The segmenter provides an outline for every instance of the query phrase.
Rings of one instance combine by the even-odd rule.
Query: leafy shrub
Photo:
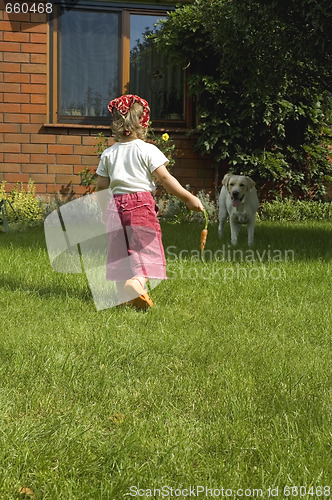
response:
[[[287,199],[285,200],[275,200],[272,202],[267,202],[263,204],[260,214],[261,220],[288,221],[321,220],[327,219],[332,220],[332,203],[330,202],[292,200],[294,199]]]
[[[42,221],[44,214],[42,204],[35,194],[35,186],[32,180],[29,179],[26,190],[21,182],[19,190],[18,184],[13,188],[9,194],[6,193],[5,188],[5,181],[0,184],[0,200],[7,200],[11,205],[8,204],[6,216],[7,222],[10,223],[10,228],[18,230],[29,225],[34,225]]]
[[[257,183],[261,181],[272,183],[279,192],[309,200],[322,199],[326,192],[326,182],[332,182],[332,162],[328,160],[331,123],[331,55],[327,48],[331,40],[331,31],[326,21],[331,15],[330,3],[324,0],[317,9],[316,2],[296,0],[286,2],[255,0],[248,2],[241,0],[198,0],[179,5],[151,36],[162,50],[171,58],[188,69],[188,89],[194,101],[198,120],[196,147],[200,152],[212,155],[216,164],[226,161],[233,172],[251,176]]]
[[[154,130],[150,125],[148,132],[148,137],[147,135],[148,140],[158,147],[164,154],[169,160],[167,167],[171,172],[176,160],[173,159],[175,147],[175,144],[167,133],[164,133],[160,135],[156,135]]]
[[[44,197],[38,197],[39,202],[41,206],[43,213],[43,219],[45,219],[50,213],[69,202],[73,200],[75,198],[68,198],[60,193],[54,193],[54,195],[48,195],[47,197],[43,196]]]
[[[186,222],[199,222],[204,223],[205,221],[203,213],[199,212],[189,211],[185,203],[174,196],[167,193],[167,196],[160,198],[157,202],[161,217],[167,220],[171,220],[175,223]],[[210,195],[202,190],[197,193],[197,196],[201,201],[208,215],[209,222],[214,222],[218,220],[218,207],[216,202],[210,198]],[[190,186],[186,184],[186,189],[190,191]]]

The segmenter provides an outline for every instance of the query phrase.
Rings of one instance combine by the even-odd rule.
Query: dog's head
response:
[[[227,173],[224,177],[222,182],[223,186],[225,186],[229,193],[231,197],[233,206],[238,207],[244,199],[246,193],[252,189],[255,185],[255,182],[251,178],[247,176],[235,175],[231,173]]]

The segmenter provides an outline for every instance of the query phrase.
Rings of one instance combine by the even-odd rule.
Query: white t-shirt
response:
[[[139,139],[127,142],[118,142],[106,150],[102,153],[96,173],[101,176],[110,178],[110,188],[114,194],[122,194],[143,191],[155,192],[155,185],[152,179],[152,172],[159,167],[168,163],[166,156],[154,145],[143,141]]]

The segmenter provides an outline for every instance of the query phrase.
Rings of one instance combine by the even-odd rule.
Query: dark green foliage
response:
[[[162,28],[153,37],[174,58],[189,69],[188,86],[196,104],[199,118],[197,148],[204,153],[212,153],[217,163],[226,159],[232,170],[252,176],[256,181],[273,181],[277,191],[292,193],[304,199],[319,199],[324,195],[327,181],[332,181],[332,165],[327,158],[331,119],[331,97],[332,65],[330,24],[332,17],[332,4],[327,1],[319,2],[294,0],[265,2],[258,0],[202,0],[177,8],[162,24]]]

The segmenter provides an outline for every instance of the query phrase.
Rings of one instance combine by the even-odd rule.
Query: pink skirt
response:
[[[124,281],[135,276],[142,276],[152,279],[166,279],[166,263],[159,222],[157,216],[158,208],[150,191],[124,194],[115,194],[109,204],[106,214],[106,228],[108,236],[108,247],[106,271],[106,279],[116,281]]]

